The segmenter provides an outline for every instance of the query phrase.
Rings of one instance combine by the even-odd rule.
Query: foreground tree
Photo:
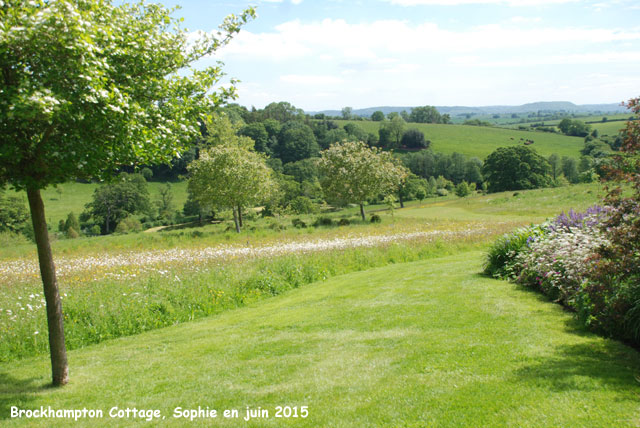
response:
[[[375,148],[369,148],[364,142],[345,142],[332,145],[328,150],[322,151],[318,166],[321,177],[321,183],[325,196],[329,201],[341,205],[352,203],[360,205],[361,220],[366,221],[364,207],[365,202],[379,196],[388,195],[397,190],[408,175],[408,171],[402,166],[400,161],[388,153]]]
[[[265,157],[261,154],[238,147],[221,145],[214,147],[203,153],[200,159],[193,162],[189,166],[190,178],[188,186],[189,192],[201,207],[226,208],[232,209],[236,231],[239,233],[241,229],[242,213],[242,208],[268,199],[275,189],[275,185],[271,169],[267,166]]]
[[[546,159],[536,153],[533,149],[523,146],[511,146],[497,149],[488,156],[484,164],[482,172],[484,177],[488,182],[488,188],[489,192],[497,192],[511,190],[516,190],[531,189],[543,187],[547,187],[551,185],[551,167]]]
[[[62,311],[40,189],[78,178],[108,179],[119,165],[167,163],[199,135],[198,119],[234,94],[233,88],[211,91],[222,75],[220,64],[198,71],[189,69],[191,64],[225,45],[247,20],[255,15],[252,9],[226,19],[217,33],[189,40],[186,30],[180,29],[178,20],[170,16],[171,12],[160,5],[142,3],[113,6],[111,0],[60,0],[40,1],[13,0],[0,2],[0,151],[0,186],[7,183],[20,190],[26,190],[30,207],[46,301],[53,384],[62,385],[68,382],[68,369],[64,336]]]

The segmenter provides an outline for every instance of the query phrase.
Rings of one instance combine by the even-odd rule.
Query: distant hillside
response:
[[[457,106],[436,106],[437,110],[442,114],[449,114],[453,116],[464,114],[486,115],[501,114],[518,114],[544,112],[560,112],[593,114],[610,113],[624,113],[629,112],[625,107],[615,103],[607,104],[593,104],[577,105],[573,103],[564,101],[554,101],[552,102],[540,102],[524,104],[519,106],[483,106],[479,107]],[[357,116],[366,117],[370,117],[373,112],[378,111],[382,111],[385,115],[392,112],[411,111],[413,107],[391,106],[381,106],[359,109],[354,109],[352,113]],[[312,115],[319,113],[332,116],[341,116],[341,110],[325,110],[317,112],[305,112]]]

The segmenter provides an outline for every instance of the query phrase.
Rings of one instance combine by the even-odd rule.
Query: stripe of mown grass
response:
[[[568,312],[510,283],[478,276],[482,252],[472,251],[446,257],[384,267],[345,275],[290,291],[281,296],[203,320],[116,340],[69,353],[73,381],[63,389],[47,389],[45,357],[0,365],[0,419],[4,425],[68,426],[68,420],[10,420],[9,409],[14,405],[24,408],[100,408],[107,413],[112,406],[160,409],[166,418],[157,425],[195,426],[186,420],[171,417],[175,407],[191,408],[240,409],[243,416],[245,406],[268,408],[272,418],[252,421],[217,419],[195,421],[200,425],[242,426],[349,427],[372,426],[635,426],[639,421],[638,381],[634,380],[640,369],[640,354],[624,345],[579,330]],[[272,417],[277,405],[309,406],[309,418],[284,420]],[[146,422],[106,418],[101,425],[129,426]],[[72,426],[94,426],[96,420],[81,420]]]

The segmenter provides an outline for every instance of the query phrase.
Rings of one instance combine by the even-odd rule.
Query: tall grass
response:
[[[364,270],[389,264],[419,260],[453,253],[461,249],[478,247],[487,238],[476,238],[468,240],[450,241],[439,240],[428,244],[415,242],[396,243],[376,248],[360,248],[311,254],[293,254],[270,259],[247,261],[194,270],[183,268],[169,269],[134,280],[103,279],[85,286],[63,287],[63,303],[67,346],[72,349],[122,336],[131,335],[219,313],[263,298],[280,294],[287,290],[349,272]],[[41,294],[34,287],[0,295],[0,361],[8,361],[47,352],[46,318]]]

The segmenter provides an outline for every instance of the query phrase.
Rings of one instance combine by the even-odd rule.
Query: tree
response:
[[[465,197],[471,194],[471,189],[466,181],[461,181],[463,182],[458,183],[455,188],[455,192],[458,197]]]
[[[103,234],[109,234],[114,231],[116,225],[125,218],[137,213],[146,212],[150,210],[149,194],[147,184],[143,177],[137,174],[131,175],[122,172],[117,182],[104,184],[95,189],[92,202],[86,205],[86,217],[92,217],[96,224],[100,225]]]
[[[408,173],[398,160],[389,153],[383,152],[375,148],[369,148],[364,142],[345,142],[332,145],[328,150],[322,151],[318,166],[321,177],[321,183],[325,196],[332,202],[341,205],[349,203],[359,204],[362,221],[366,220],[364,208],[365,202],[380,195],[387,195],[395,191],[406,177]]]
[[[300,109],[297,108],[288,102],[273,102],[268,105],[264,108],[262,112],[262,116],[266,119],[274,119],[281,123],[284,123],[298,118],[304,116],[304,112]]]
[[[350,120],[352,117],[352,108],[350,107],[345,107],[341,109],[342,118],[345,120]]]
[[[289,121],[283,125],[279,135],[277,145],[274,151],[276,156],[281,159],[283,163],[293,162],[311,157],[316,157],[320,150],[315,137],[311,128],[303,123],[298,121]]]
[[[244,126],[239,130],[240,135],[245,136],[251,138],[254,142],[254,150],[267,154],[271,154],[271,150],[269,146],[269,134],[266,129],[264,123],[260,122],[254,122]]]
[[[567,180],[572,183],[579,183],[579,177],[578,164],[576,159],[564,156],[561,161],[561,165],[562,171]]]
[[[400,146],[401,140],[404,132],[405,122],[399,115],[395,115],[388,121],[382,122],[379,129],[380,143],[384,148],[391,149],[396,148]],[[384,140],[388,144],[383,144]]]
[[[561,162],[560,158],[556,153],[552,154],[548,157],[548,161],[551,167],[551,174],[554,181],[557,180],[559,174],[561,170]]]
[[[401,144],[404,147],[418,149],[425,149],[430,147],[430,141],[426,140],[423,133],[417,129],[409,129],[402,135]]]
[[[488,188],[489,192],[497,192],[509,190],[513,190],[532,189],[542,187],[548,187],[551,183],[551,168],[547,160],[539,155],[531,147],[522,146],[499,147],[487,157],[483,167],[483,174],[488,183]]]
[[[414,107],[411,111],[411,113],[409,117],[409,121],[419,123],[442,123],[442,118],[440,114],[435,107],[431,106],[425,106],[421,107]]]
[[[169,220],[172,216],[175,209],[174,203],[173,201],[174,199],[170,183],[166,183],[165,185],[160,187],[159,191],[158,196],[154,202],[158,210],[158,216],[165,219]]]
[[[371,118],[372,121],[383,121],[385,118],[384,113],[381,111],[374,111],[376,112],[372,113]]]
[[[272,171],[268,168],[264,155],[235,146],[228,146],[222,145],[211,148],[203,153],[200,159],[193,162],[188,167],[190,175],[188,190],[201,207],[208,207],[232,209],[236,231],[239,233],[241,229],[242,213],[242,208],[268,199],[274,188],[275,183],[272,177]]]
[[[217,34],[204,34],[192,39],[165,7],[154,4],[128,4],[113,6],[110,0],[33,1],[13,0],[0,3],[0,136],[0,186],[7,183],[20,190],[26,190],[30,208],[46,302],[53,385],[68,383],[68,371],[61,305],[40,189],[78,178],[109,178],[118,166],[168,162],[199,135],[198,121],[203,114],[235,94],[234,85],[212,91],[222,74],[220,65],[189,72],[190,65],[224,46],[255,13],[252,9],[226,19]]]

